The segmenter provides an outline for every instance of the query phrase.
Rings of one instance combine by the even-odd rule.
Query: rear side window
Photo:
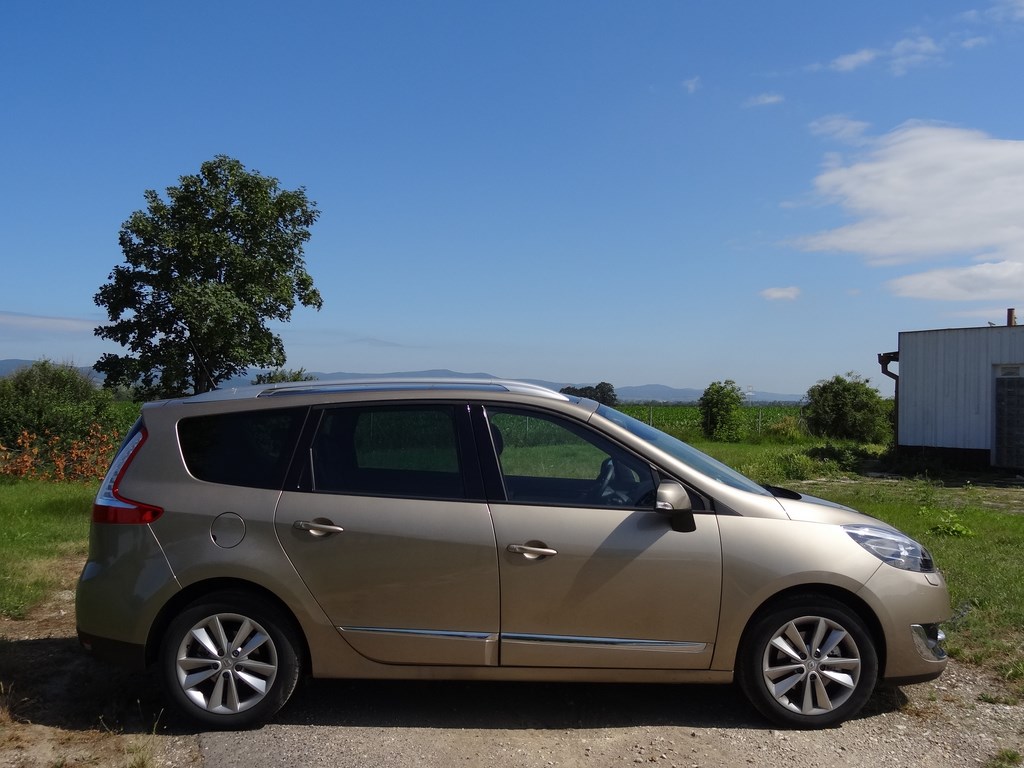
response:
[[[282,487],[295,443],[307,412],[305,407],[228,413],[186,418],[178,423],[179,443],[187,469],[196,478],[209,482],[257,488],[278,489]]]
[[[460,499],[465,497],[454,411],[452,406],[386,406],[337,408],[325,411],[311,449],[314,491],[426,498]]]

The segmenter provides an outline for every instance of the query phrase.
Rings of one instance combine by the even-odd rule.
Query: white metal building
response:
[[[941,449],[946,452],[954,451],[995,466],[1024,468],[1024,326],[1017,326],[1011,309],[1006,326],[900,332],[898,355],[880,355],[879,359],[898,360],[897,404],[898,414],[897,439],[901,449]]]

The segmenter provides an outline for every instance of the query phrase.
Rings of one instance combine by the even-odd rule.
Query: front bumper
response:
[[[897,685],[928,681],[939,677],[945,669],[948,659],[942,644],[945,637],[939,625],[951,617],[949,594],[944,580],[940,573],[913,573],[883,564],[867,582],[859,594],[870,606],[878,617],[885,640],[884,663],[880,678],[884,684]]]

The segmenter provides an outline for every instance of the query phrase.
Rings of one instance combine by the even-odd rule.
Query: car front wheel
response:
[[[170,698],[184,714],[214,728],[231,729],[248,727],[272,717],[286,702],[296,687],[300,670],[299,643],[291,623],[278,611],[243,593],[227,592],[212,595],[190,605],[171,622],[160,649],[161,674]]]
[[[824,596],[796,596],[774,606],[755,619],[745,636],[737,671],[741,687],[757,709],[774,722],[790,727],[813,728],[832,726],[856,714],[870,697],[877,679],[878,663],[874,642],[863,621],[844,604]]]

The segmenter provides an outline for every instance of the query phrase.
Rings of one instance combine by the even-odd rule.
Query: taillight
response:
[[[139,428],[125,441],[107,472],[93,505],[92,519],[93,523],[124,524],[146,524],[154,522],[163,514],[163,508],[132,500],[121,495],[118,489],[125,472],[147,437],[145,428]]]

